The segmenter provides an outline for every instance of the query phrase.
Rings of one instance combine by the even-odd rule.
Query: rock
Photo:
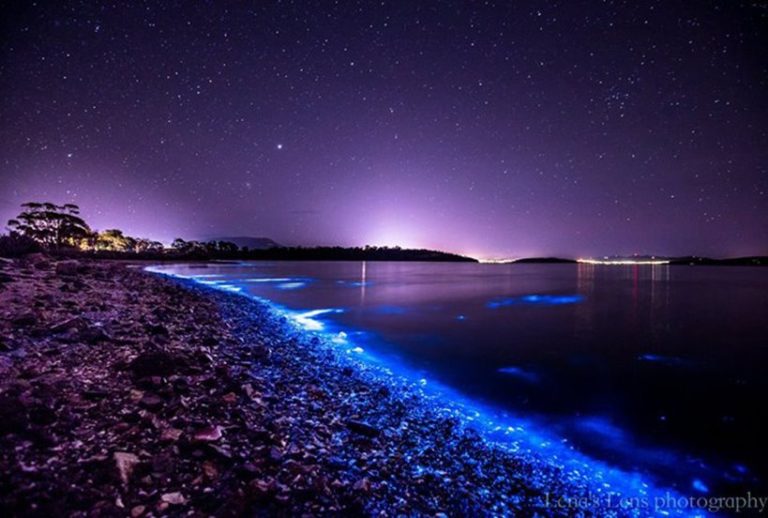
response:
[[[69,318],[52,325],[48,328],[49,332],[55,334],[65,332],[71,329],[80,330],[85,329],[88,325],[87,321],[83,317],[79,316],[74,316],[76,317]]]
[[[161,408],[164,404],[164,400],[160,397],[154,394],[149,393],[146,394],[140,399],[139,404],[141,407],[151,410],[156,410]]]
[[[157,336],[157,335],[168,336],[169,334],[168,328],[164,325],[159,323],[148,323],[144,325],[146,330],[149,334]]]
[[[132,518],[137,518],[143,514],[147,508],[143,505],[138,505],[132,508],[130,513]]]
[[[380,430],[364,422],[355,420],[349,420],[345,423],[349,429],[354,432],[368,437],[375,437],[380,434]]]
[[[365,492],[369,492],[371,488],[371,484],[368,478],[363,478],[359,480],[353,485],[353,489],[359,491]]]
[[[80,340],[88,344],[96,344],[100,342],[107,342],[112,339],[103,328],[97,325],[90,325],[79,332],[77,336]]]
[[[29,421],[34,424],[40,426],[46,426],[55,422],[57,418],[57,414],[52,406],[55,404],[54,400],[50,400],[44,402],[40,401],[34,402],[28,405],[28,409]]]
[[[151,351],[142,353],[132,360],[129,367],[136,378],[142,378],[156,376],[169,376],[175,373],[177,369],[177,359],[172,355],[164,351]]]
[[[231,449],[225,446],[220,446],[216,444],[209,443],[208,444],[212,451],[214,451],[223,457],[227,459],[232,459],[233,455]]]
[[[63,261],[59,261],[56,265],[55,271],[57,275],[66,276],[72,276],[77,275],[80,269],[81,265],[79,261],[75,260],[67,260]]]
[[[166,442],[174,442],[178,441],[182,434],[182,430],[170,427],[165,429],[161,432],[160,440]]]
[[[11,321],[14,326],[24,327],[28,327],[33,326],[38,323],[38,318],[36,314],[30,311],[27,311],[16,317]]]
[[[278,448],[274,446],[270,448],[269,456],[272,461],[276,463],[280,463],[283,459],[283,455],[282,451]]]
[[[26,255],[24,259],[27,264],[34,267],[38,269],[44,269],[50,266],[50,260],[45,254],[41,253],[34,253]]]
[[[115,461],[119,476],[122,482],[126,487],[129,483],[130,479],[136,465],[140,462],[138,457],[132,453],[124,452],[115,452],[113,456]]]
[[[215,463],[207,460],[203,464],[203,471],[205,475],[209,480],[213,480],[219,477],[219,471]]]
[[[26,409],[24,405],[18,398],[8,394],[0,394],[0,437],[6,434],[13,433],[19,433],[23,431],[27,428],[28,422]]]
[[[195,432],[192,439],[196,442],[213,442],[217,441],[223,437],[221,426],[209,426],[201,429]]]
[[[256,496],[264,496],[272,492],[275,488],[275,481],[272,479],[255,479],[248,484],[250,488]]]
[[[257,399],[259,398],[261,394],[254,390],[253,386],[249,383],[247,383],[242,385],[241,390],[246,394],[248,398],[253,399]]]
[[[83,391],[83,396],[88,399],[101,399],[105,398],[110,395],[109,391],[96,388],[90,388],[92,389],[87,389]]]
[[[179,492],[172,492],[170,493],[166,493],[161,496],[161,501],[173,505],[182,505],[186,503],[185,497]]]

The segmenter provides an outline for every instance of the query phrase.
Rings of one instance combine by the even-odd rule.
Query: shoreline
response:
[[[552,503],[592,498],[599,481],[567,471],[557,459],[531,459],[486,442],[476,430],[428,402],[418,386],[397,377],[383,378],[379,368],[342,360],[322,339],[300,330],[263,303],[177,279],[166,279],[125,264],[101,261],[54,261],[42,255],[0,264],[0,296],[5,303],[0,358],[0,507],[11,515],[52,513],[143,516],[154,515],[297,515],[348,514],[487,515],[522,514],[570,515],[580,510]],[[637,509],[596,509],[620,515],[645,514]],[[606,489],[595,506],[618,493]]]
[[[553,502],[560,498],[569,502],[564,508],[568,516],[577,510],[573,506],[600,513],[613,512],[642,515],[654,506],[654,500],[687,498],[675,488],[654,482],[650,475],[627,471],[581,452],[569,442],[537,422],[518,415],[513,415],[466,396],[455,389],[434,380],[426,380],[423,373],[358,347],[354,337],[358,330],[332,324],[322,317],[338,310],[332,309],[314,309],[294,310],[267,299],[251,296],[225,280],[210,279],[202,267],[199,275],[174,275],[147,267],[147,271],[166,277],[234,305],[238,299],[247,304],[255,304],[260,312],[270,314],[265,319],[279,336],[287,336],[298,342],[301,351],[320,348],[325,360],[315,355],[310,359],[322,364],[329,361],[334,368],[351,369],[368,385],[392,392],[399,398],[412,400],[408,411],[428,422],[440,423],[449,419],[459,434],[468,434],[473,441],[482,441],[479,457],[490,451],[496,455],[513,458],[526,474],[522,483],[540,491],[536,497],[527,498],[524,505],[514,511],[557,513]],[[662,503],[659,511],[667,515],[701,515],[694,509],[669,509]]]

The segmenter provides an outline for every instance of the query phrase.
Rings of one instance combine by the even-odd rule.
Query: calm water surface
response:
[[[164,272],[193,276],[215,285],[227,284],[295,310],[335,309],[314,314],[316,319],[343,331],[354,342],[377,356],[412,369],[491,407],[533,419],[593,456],[622,467],[647,473],[681,489],[710,493],[763,488],[768,457],[765,445],[768,386],[765,375],[768,356],[768,268],[732,267],[545,265],[493,265],[454,263],[256,262],[233,265],[178,265],[161,267]]]

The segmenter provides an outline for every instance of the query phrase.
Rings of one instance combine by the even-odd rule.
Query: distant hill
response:
[[[556,257],[534,257],[532,258],[527,258],[519,259],[512,262],[515,264],[541,263],[548,264],[565,264],[576,263],[577,261],[573,259],[560,258]]]
[[[671,264],[676,265],[696,265],[719,266],[764,266],[768,265],[768,257],[764,256],[741,257],[737,258],[716,259],[704,257],[690,256],[692,257],[680,257],[671,259]]]
[[[222,241],[234,243],[240,248],[244,248],[246,247],[251,250],[261,250],[280,247],[283,246],[269,238],[263,237],[258,237],[241,236],[237,237],[216,237],[211,239],[211,241]]]
[[[319,246],[321,247],[275,247],[267,249],[253,250],[241,255],[246,259],[261,260],[308,260],[321,261],[325,260],[348,261],[419,261],[442,262],[477,262],[476,259],[451,253],[424,249],[404,249],[397,247],[358,247],[354,248]]]

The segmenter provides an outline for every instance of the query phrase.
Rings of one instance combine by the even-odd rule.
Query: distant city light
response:
[[[583,264],[602,265],[661,265],[670,264],[670,260],[652,259],[591,259],[581,258],[576,261]]]

